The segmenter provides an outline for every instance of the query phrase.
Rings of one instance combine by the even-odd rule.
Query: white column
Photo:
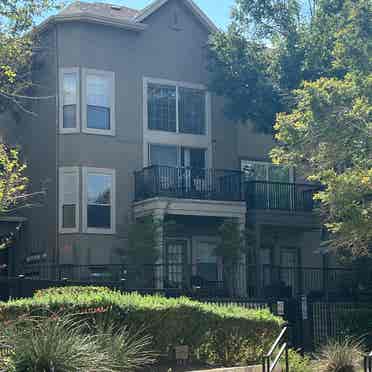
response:
[[[158,237],[157,248],[159,253],[159,257],[156,263],[155,276],[155,289],[164,289],[165,270],[164,263],[165,252],[164,226],[165,210],[156,210],[153,215],[154,220],[159,224],[157,234],[158,232]]]

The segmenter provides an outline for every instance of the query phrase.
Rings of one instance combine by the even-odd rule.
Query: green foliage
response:
[[[130,264],[135,265],[154,264],[159,257],[158,243],[159,237],[159,230],[161,222],[157,221],[151,216],[147,216],[132,223],[129,228],[128,237],[128,249],[122,252]]]
[[[314,371],[311,358],[307,355],[303,356],[297,351],[292,349],[289,349],[288,354],[289,364],[289,368],[290,372],[312,372]],[[282,365],[283,371],[285,366],[285,361],[282,361]]]
[[[72,314],[80,313],[87,319],[96,319],[103,315],[121,326],[127,326],[131,329],[143,329],[152,337],[154,349],[162,355],[167,355],[176,345],[183,344],[189,346],[192,357],[197,360],[214,364],[231,365],[244,363],[249,359],[259,360],[264,350],[268,348],[278,334],[283,323],[281,319],[274,316],[267,310],[250,310],[235,306],[220,306],[200,303],[186,298],[168,299],[158,296],[142,296],[138,294],[123,294],[105,289],[97,288],[74,287],[70,288],[66,287],[37,292],[33,299],[23,299],[0,304],[0,320],[5,321],[30,313],[51,311],[58,312],[62,311]],[[236,356],[231,350],[239,350]]]
[[[127,327],[119,327],[116,325],[109,319],[104,319],[104,321],[99,323],[94,333],[97,338],[101,350],[107,350],[115,365],[115,371],[120,372],[134,371],[140,368],[152,365],[156,362],[158,355],[151,350],[152,340],[150,336],[148,336],[139,330],[131,330]]]
[[[281,146],[273,150],[271,154],[274,162],[293,165],[311,180],[319,182],[326,187],[315,196],[321,202],[324,219],[328,228],[333,234],[331,246],[341,250],[350,250],[355,255],[367,254],[372,238],[372,201],[370,197],[372,193],[372,125],[371,86],[372,76],[362,79],[357,75],[348,74],[343,80],[323,78],[311,83],[305,83],[303,88],[296,92],[298,102],[294,110],[289,114],[279,114],[275,126],[276,138]]]
[[[331,340],[319,350],[319,352],[315,355],[317,371],[322,372],[359,372],[363,358],[363,348],[360,342],[355,339],[346,337],[341,340]]]
[[[209,54],[210,88],[219,95],[227,98],[225,109],[226,115],[232,120],[244,123],[248,121],[254,124],[258,130],[266,132],[271,132],[276,113],[282,109],[281,101],[278,90],[273,84],[268,74],[269,60],[270,57],[264,47],[258,43],[247,41],[238,29],[231,28],[228,33],[220,32],[213,37],[210,43]]]
[[[355,337],[356,338],[363,341],[363,344],[370,348],[372,347],[372,308],[361,308],[359,309],[346,310],[340,314],[338,318],[342,325],[343,332],[345,336]]]
[[[223,260],[223,267],[224,281],[228,286],[231,295],[239,295],[236,293],[237,275],[238,272],[237,267],[241,259],[242,254],[244,251],[244,233],[240,229],[239,223],[233,219],[229,219],[224,221],[222,225],[219,228],[219,234],[220,240],[216,248],[215,254]]]
[[[51,0],[27,0],[23,1],[11,0],[0,0],[0,17],[1,21],[0,26],[0,112],[11,109],[25,110],[23,100],[32,86],[32,70],[35,66],[33,62],[33,58],[37,44],[37,39],[36,34],[32,32],[35,19],[43,14],[56,8],[57,1]]]
[[[26,166],[20,159],[18,150],[14,148],[10,148],[3,144],[0,144],[0,213],[6,212],[15,207],[23,201],[21,197],[25,194],[28,181],[27,177],[24,176]]]
[[[22,372],[26,371],[33,372],[77,372],[81,371],[94,372],[112,372],[117,370],[115,364],[110,355],[106,350],[102,348],[98,338],[84,333],[84,324],[75,320],[70,316],[62,316],[54,315],[50,317],[38,317],[22,318],[17,321],[8,323],[6,327],[2,330],[0,337],[12,348],[12,353],[10,357],[10,364],[14,366],[14,372]]]

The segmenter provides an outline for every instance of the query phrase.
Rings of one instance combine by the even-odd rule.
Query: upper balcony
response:
[[[140,201],[156,197],[162,197],[184,199],[193,199],[219,201],[230,201],[235,202],[244,201],[243,184],[242,172],[231,170],[203,169],[189,168],[182,168],[163,166],[151,166],[135,173],[135,200]]]

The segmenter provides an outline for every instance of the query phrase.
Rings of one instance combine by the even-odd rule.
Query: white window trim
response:
[[[185,82],[167,80],[165,79],[158,79],[145,77],[143,78],[144,86],[144,120],[146,123],[146,128],[151,131],[165,132],[169,132],[155,129],[148,129],[148,85],[151,84],[170,86],[176,88],[176,132],[170,132],[172,133],[181,134],[179,135],[188,134],[194,136],[203,136],[207,135],[210,129],[208,123],[209,100],[208,97],[209,93],[205,85]],[[179,131],[180,120],[179,117],[179,108],[178,104],[179,100],[179,88],[186,88],[203,91],[205,92],[205,133],[201,134],[184,133]]]
[[[59,130],[61,134],[80,133],[80,80],[81,82],[80,76],[80,72],[78,67],[73,67],[71,68],[61,68],[59,71],[59,111]],[[63,125],[63,82],[64,84],[63,78],[64,74],[68,73],[72,73],[76,74],[77,78],[76,87],[76,128],[64,128]]]
[[[247,159],[241,159],[240,162],[240,167],[243,172],[242,165],[242,163],[245,162],[249,162],[253,164],[255,164],[264,165],[266,168],[266,181],[269,182],[273,182],[269,180],[269,176],[268,167],[273,166],[281,166],[270,162],[260,161],[253,160]],[[289,181],[290,183],[294,183],[295,181],[294,173],[294,169],[293,167],[289,167]]]
[[[80,176],[79,167],[60,167],[59,170],[59,229],[60,233],[75,233],[79,232],[80,220],[79,199],[80,201]],[[75,228],[64,228],[63,225],[63,176],[67,173],[74,173],[77,177],[76,191],[76,195],[77,201],[76,202],[75,219]]]
[[[207,150],[206,159],[207,167],[212,168],[213,159],[212,158],[212,132],[211,128],[212,124],[212,98],[210,93],[205,85],[185,82],[181,81],[175,81],[164,79],[153,78],[144,76],[142,81],[143,97],[142,118],[143,128],[143,166],[146,167],[149,165],[149,144],[166,144],[187,147],[203,148]],[[164,131],[151,129],[148,128],[148,83],[183,87],[193,89],[204,90],[206,94],[205,102],[206,106],[205,114],[206,118],[206,124],[205,133],[201,135],[197,134]],[[177,120],[177,128],[178,126],[178,118]]]
[[[83,223],[83,232],[89,234],[101,234],[112,235],[116,233],[116,172],[114,169],[100,168],[86,167],[82,168],[83,179],[82,186],[83,184],[82,193],[82,207],[83,211],[82,215]],[[101,228],[89,228],[87,225],[87,213],[88,201],[87,199],[88,195],[87,191],[88,183],[88,174],[108,175],[112,177],[112,189],[110,194],[111,212],[111,229]]]
[[[116,118],[115,109],[115,73],[110,71],[106,71],[93,69],[89,69],[83,68],[82,71],[82,133],[114,136],[116,131],[115,124],[115,116]],[[87,75],[91,74],[100,75],[110,79],[110,130],[102,129],[96,129],[88,128],[87,123],[87,112],[86,108],[87,104],[87,85],[86,87],[87,79]]]

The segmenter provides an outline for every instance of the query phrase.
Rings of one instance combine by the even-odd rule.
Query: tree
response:
[[[56,9],[56,1],[52,0],[26,0],[22,1],[14,0],[0,0],[0,113],[8,110],[17,111],[27,111],[27,100],[32,99],[31,90],[33,86],[32,79],[32,72],[35,66],[33,57],[38,49],[37,35],[33,30],[35,19],[41,16],[44,12]]]
[[[237,274],[238,274],[237,266],[245,250],[244,240],[244,233],[240,230],[240,226],[238,222],[232,219],[229,219],[224,221],[222,225],[219,228],[219,233],[220,241],[216,248],[215,254],[222,259],[223,266],[224,282],[228,285],[228,289],[232,292],[231,295],[236,295]]]
[[[295,103],[292,91],[301,87],[303,81],[314,81],[322,77],[342,78],[357,65],[365,71],[370,68],[371,42],[370,28],[370,2],[366,0],[313,0],[305,3],[299,0],[237,0],[232,15],[232,23],[226,32],[219,32],[213,36],[210,43],[209,66],[211,72],[210,89],[227,99],[226,113],[235,120],[244,123],[251,120],[259,131],[271,132],[277,113],[290,111]]]

